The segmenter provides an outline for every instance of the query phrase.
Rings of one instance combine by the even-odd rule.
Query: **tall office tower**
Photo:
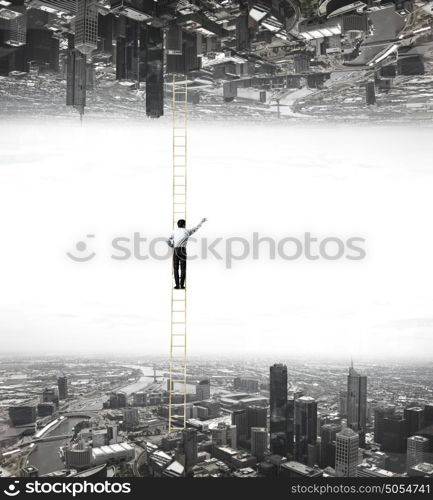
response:
[[[420,430],[424,428],[424,409],[420,407],[414,406],[415,407],[404,408],[404,418],[406,419],[408,428],[408,436],[412,436],[416,434]]]
[[[294,457],[294,440],[295,424],[294,419],[295,421],[295,400],[298,398],[289,398],[287,402],[287,413],[286,411],[287,419],[287,453],[292,457]],[[303,396],[303,392],[299,392],[300,396],[299,397]]]
[[[30,7],[35,8],[52,13],[53,10],[70,14],[75,14],[77,10],[77,0],[30,0]]]
[[[336,451],[335,472],[337,477],[355,477],[358,463],[359,436],[357,432],[349,428],[345,428],[336,435]]]
[[[138,426],[140,421],[140,416],[138,408],[134,407],[130,408],[125,408],[123,411],[123,416],[124,424],[126,428],[134,428]]]
[[[284,456],[288,453],[287,433],[288,426],[287,419],[287,366],[280,364],[274,364],[270,369],[270,445],[271,453]]]
[[[126,19],[124,27],[124,36],[117,39],[116,46],[116,78],[121,80],[138,81],[140,80],[140,68],[141,60],[140,58],[145,56],[140,51],[139,43],[141,31],[139,23]]]
[[[196,398],[200,401],[205,400],[210,398],[210,393],[211,395],[210,388],[210,380],[208,379],[202,379],[196,386]]]
[[[406,453],[408,435],[407,428],[407,420],[399,416],[384,417],[383,426],[383,432],[382,451],[397,453]]]
[[[336,434],[342,430],[341,424],[335,424],[331,423],[329,424],[324,424],[321,428],[320,432],[321,442],[321,456],[320,465],[322,468],[331,467],[335,466],[335,448]]]
[[[246,408],[247,418],[247,437],[250,438],[251,436],[251,428],[256,427],[267,428],[267,409],[260,406],[253,405]]]
[[[199,70],[201,66],[201,59],[198,55],[197,38],[196,34],[184,33],[182,43],[182,51],[178,51],[178,54],[173,53],[167,53],[167,73],[171,73],[186,74],[192,71]]]
[[[233,383],[234,390],[245,391],[249,393],[255,393],[259,392],[259,383],[257,379],[247,378],[241,377],[238,377],[234,378]]]
[[[249,21],[248,14],[241,14],[236,20],[236,50],[247,50],[250,45],[249,28],[248,23]]]
[[[317,402],[311,397],[304,396],[295,400],[295,454],[296,460],[306,463],[308,458],[308,445],[312,445],[316,444],[317,438]]]
[[[268,436],[267,429],[263,427],[252,427],[251,432],[251,454],[256,457],[258,461],[262,461],[264,457],[267,450],[268,442]]]
[[[339,409],[340,413],[343,418],[347,417],[347,390],[340,390],[339,395]]]
[[[98,6],[96,0],[77,0],[77,13],[75,19],[75,46],[77,50],[86,56],[90,54],[97,48],[98,28]]]
[[[245,409],[241,409],[237,410],[234,410],[232,414],[232,424],[236,426],[237,432],[237,444],[240,445],[247,439],[248,430],[247,413]]]
[[[237,431],[236,426],[220,422],[216,428],[211,429],[211,433],[212,441],[215,445],[220,446],[228,446],[232,448],[237,448]]]
[[[59,401],[59,396],[57,387],[53,387],[51,388],[45,388],[42,393],[42,401],[43,403],[50,402],[54,403],[57,408]]]
[[[146,49],[146,115],[152,118],[158,118],[163,115],[164,103],[163,80],[163,63],[164,59],[163,46],[163,34],[161,28],[146,27],[144,40]]]
[[[64,400],[68,398],[68,384],[67,377],[65,376],[61,376],[57,379],[59,398],[60,400]]]
[[[198,451],[197,446],[197,433],[196,429],[190,428],[186,428],[182,430],[182,440],[180,444],[180,462],[184,465],[185,471],[185,475],[189,474],[191,469],[197,462]]]
[[[75,107],[79,111],[81,115],[84,113],[84,109],[86,105],[86,91],[87,73],[86,56],[74,49],[74,42],[73,37],[70,37],[68,41],[67,61],[66,92],[66,105]]]
[[[427,427],[433,424],[433,403],[432,403],[424,406],[424,426]]]
[[[13,406],[8,408],[9,417],[14,427],[15,426],[22,426],[31,424],[36,421],[36,406],[22,405],[20,406]]]
[[[360,433],[360,445],[363,446],[365,441],[365,434],[367,414],[367,377],[358,373],[354,368],[352,363],[347,380],[347,426],[355,431]]]
[[[429,450],[430,444],[428,438],[420,436],[415,435],[408,438],[407,443],[407,472],[412,467],[420,463],[426,462]]]
[[[183,40],[183,33],[181,27],[175,25],[171,25],[168,29],[166,33],[166,53],[169,55],[182,55],[183,51],[183,46],[182,48]]]
[[[379,444],[382,444],[383,440],[384,424],[384,420],[385,418],[393,416],[395,412],[395,406],[382,406],[374,409],[374,441]]]
[[[367,82],[366,87],[366,104],[368,105],[372,105],[376,104],[375,84],[375,83],[376,82],[372,81],[371,82]]]
[[[3,43],[11,47],[20,47],[26,45],[27,18],[26,9],[23,2],[19,1],[13,2],[7,1],[2,6],[0,1],[0,32],[3,31]]]

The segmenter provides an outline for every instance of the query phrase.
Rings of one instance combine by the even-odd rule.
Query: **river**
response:
[[[65,439],[60,439],[57,441],[42,442],[36,445],[28,458],[28,464],[32,465],[38,469],[40,475],[45,474],[66,468],[64,464],[60,458],[59,453],[59,448],[69,442],[69,438]],[[66,418],[56,427],[45,435],[61,435],[70,434],[74,426],[79,422],[83,420],[83,418]]]

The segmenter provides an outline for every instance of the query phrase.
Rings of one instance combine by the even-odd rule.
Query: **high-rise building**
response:
[[[145,36],[144,38],[146,49],[146,115],[152,118],[158,118],[163,115],[164,104],[163,79],[163,65],[164,61],[163,40],[162,30],[159,28],[148,27],[144,32]]]
[[[70,14],[75,14],[77,7],[77,0],[31,0],[29,5],[33,8],[38,8],[44,11],[51,13],[54,11],[62,12]]]
[[[134,428],[138,426],[139,425],[140,417],[138,408],[134,407],[130,407],[132,408],[125,408],[123,411],[124,424],[126,428]]]
[[[59,399],[62,400],[66,400],[68,397],[68,381],[66,376],[61,376],[57,378],[58,389]]]
[[[287,431],[288,427],[287,418],[287,367],[282,364],[274,364],[270,369],[270,445],[271,453],[284,456],[288,453]]]
[[[39,403],[37,406],[37,412],[38,416],[43,418],[44,417],[52,415],[56,410],[56,408],[55,404],[51,402],[46,402],[48,403]]]
[[[335,445],[336,437],[337,433],[342,430],[341,424],[332,423],[328,424],[324,424],[321,428],[320,432],[321,442],[321,455],[320,466],[323,468],[330,467],[334,467],[335,463]]]
[[[237,436],[237,444],[240,445],[247,439],[248,429],[247,414],[246,409],[241,409],[237,410],[234,410],[232,414],[232,424],[236,426]]]
[[[251,427],[251,454],[256,457],[258,461],[262,461],[267,450],[268,442],[268,436],[267,429],[263,427]]]
[[[411,468],[415,466],[420,463],[426,462],[430,446],[428,438],[420,436],[415,435],[408,438],[407,441],[407,472]]]
[[[230,425],[223,422],[220,422],[216,428],[211,429],[211,435],[213,444],[217,446],[228,446],[232,448],[237,448],[237,430],[235,425]]]
[[[247,433],[247,437],[250,438],[251,436],[251,428],[254,427],[267,428],[267,408],[262,407],[260,406],[255,405],[246,407],[247,419],[247,426],[248,428]]]
[[[317,438],[317,403],[312,397],[304,396],[295,400],[295,454],[296,460],[306,463],[308,458],[308,445],[312,445],[316,444]]]
[[[365,435],[367,415],[367,377],[358,373],[354,368],[352,363],[347,380],[347,426],[360,434],[360,444],[363,445],[365,439]]]
[[[42,393],[42,401],[43,403],[50,402],[55,403],[56,407],[57,408],[59,401],[59,396],[57,387],[53,387],[49,388],[45,388]]]
[[[145,392],[140,392],[142,391],[133,394],[133,405],[142,407],[147,405],[147,393]]]
[[[79,0],[77,3],[77,13],[75,19],[75,46],[78,51],[85,55],[88,55],[97,48],[98,30],[98,6],[96,0]]]
[[[188,475],[191,469],[197,462],[197,456],[198,452],[197,445],[197,430],[192,428],[187,428],[182,430],[182,440],[180,444],[180,450],[181,462],[184,466],[185,470],[185,474]]]
[[[407,427],[407,420],[399,416],[385,417],[383,423],[383,433],[382,450],[385,451],[395,453],[405,453],[406,451],[408,434]]]
[[[433,425],[433,404],[428,404],[424,406],[424,423],[425,427],[427,427],[431,425]]]
[[[10,5],[10,2],[7,2],[8,6],[7,9],[3,7],[3,11],[0,17],[0,30],[4,32],[3,39],[4,44],[10,47],[20,47],[26,45],[27,23],[27,15],[25,5]]]
[[[415,435],[416,433],[424,427],[424,409],[415,405],[414,407],[404,408],[404,417],[407,421],[408,435],[411,436]]]
[[[8,408],[9,417],[11,421],[14,426],[20,426],[32,424],[36,421],[36,407],[29,405],[21,405],[19,406],[13,406]]]
[[[86,56],[74,49],[74,42],[73,37],[70,37],[68,41],[67,62],[66,68],[67,72],[66,79],[66,105],[73,106],[83,115],[86,104],[87,70]]]
[[[350,428],[345,428],[336,435],[336,450],[335,473],[337,477],[355,477],[357,473],[359,441],[359,434]]]
[[[200,401],[205,400],[210,398],[211,391],[210,390],[210,380],[208,379],[202,379],[196,386],[196,398]]]
[[[233,385],[235,390],[244,391],[250,393],[254,393],[259,392],[259,384],[257,379],[248,378],[240,377],[235,377],[234,380]]]
[[[339,409],[340,413],[343,418],[347,417],[347,390],[340,390],[339,395]]]
[[[382,444],[383,440],[384,424],[384,420],[385,418],[393,416],[395,412],[395,406],[381,406],[374,409],[374,441],[379,444]]]

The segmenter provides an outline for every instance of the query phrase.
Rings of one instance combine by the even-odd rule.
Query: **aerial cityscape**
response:
[[[0,8],[0,113],[6,116],[60,116],[73,117],[76,112],[94,117],[161,117],[167,114],[173,91],[173,75],[186,75],[189,89],[188,96],[191,117],[205,119],[250,119],[271,120],[276,118],[349,119],[428,120],[433,112],[433,31],[432,2],[423,0],[157,0],[1,0]]]
[[[159,357],[152,361],[57,358],[24,358],[11,360],[2,359],[0,367],[1,476],[54,477],[248,477],[289,478],[310,477],[416,477],[433,475],[433,400],[431,363],[364,363],[360,368],[354,363],[288,360],[287,364],[277,363],[270,365],[264,360],[190,361],[188,375],[187,426],[179,433],[168,433],[168,363]]]
[[[432,211],[431,128],[433,113],[433,0],[0,0],[0,208],[4,241],[0,246],[0,478],[253,478],[280,479],[353,478],[418,481],[433,477],[433,382],[431,294]]]

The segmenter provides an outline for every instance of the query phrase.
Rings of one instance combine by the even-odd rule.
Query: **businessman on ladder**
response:
[[[183,219],[178,220],[177,225],[177,229],[172,233],[167,242],[169,246],[173,248],[173,267],[175,283],[175,289],[185,289],[186,269],[187,254],[186,247],[189,237],[198,230],[207,219],[203,218],[201,222],[196,226],[190,229],[186,229],[186,221]],[[179,274],[179,267],[180,269],[180,277]]]

